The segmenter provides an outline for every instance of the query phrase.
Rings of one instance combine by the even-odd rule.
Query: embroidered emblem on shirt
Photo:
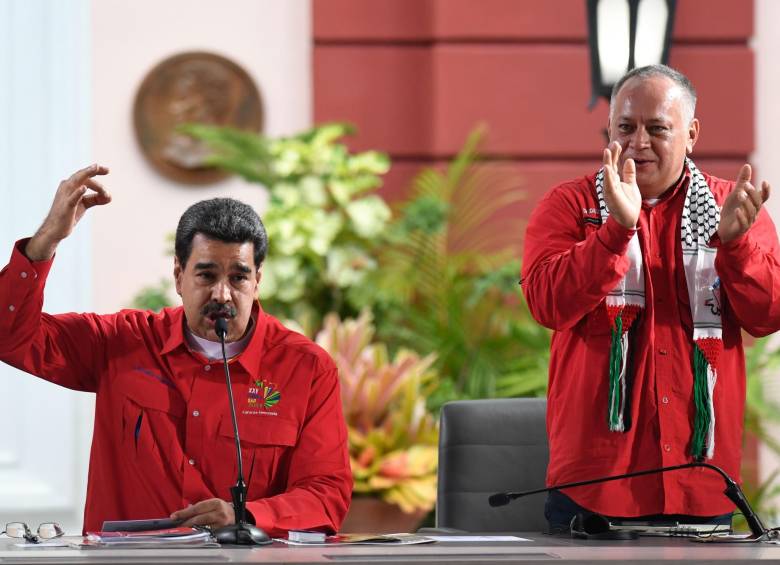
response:
[[[257,406],[259,405],[265,408],[269,408],[277,404],[281,398],[281,394],[276,388],[276,384],[257,379],[253,382],[255,386],[249,387],[248,396],[248,404],[251,406]]]
[[[600,214],[598,209],[594,208],[582,208],[583,219],[583,223],[595,225],[600,226],[602,222]]]

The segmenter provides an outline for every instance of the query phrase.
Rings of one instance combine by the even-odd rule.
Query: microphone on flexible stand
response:
[[[227,320],[221,316],[215,320],[215,331],[221,342],[226,382],[231,411],[237,454],[238,475],[236,485],[230,488],[231,492],[235,517],[235,523],[215,530],[213,533],[218,542],[222,544],[247,545],[266,545],[273,542],[266,532],[252,524],[246,523],[246,501],[248,489],[243,477],[243,466],[237,419],[225,346],[225,340],[227,333]]]
[[[646,475],[696,467],[704,467],[715,471],[722,476],[726,484],[724,493],[735,505],[744,516],[752,535],[745,541],[765,541],[778,538],[779,533],[774,530],[768,530],[751,507],[739,485],[726,473],[717,466],[702,462],[693,462],[685,464],[623,474],[583,481],[568,483],[534,490],[519,492],[502,492],[491,495],[488,500],[490,506],[495,507],[503,506],[518,498],[528,495],[581,486]],[[708,541],[735,541],[725,538],[713,538]]]

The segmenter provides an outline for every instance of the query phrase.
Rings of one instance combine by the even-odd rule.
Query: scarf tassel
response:
[[[622,313],[618,313],[615,318],[611,334],[611,343],[609,363],[609,400],[608,423],[610,431],[624,432],[625,375],[627,362],[626,358],[627,350],[627,333],[623,333]]]
[[[698,459],[711,459],[714,454],[715,444],[715,414],[713,401],[714,389],[717,378],[717,372],[713,365],[713,353],[717,354],[721,341],[714,339],[703,339],[696,341],[694,348],[694,398],[695,410],[694,425],[691,449],[693,456]]]

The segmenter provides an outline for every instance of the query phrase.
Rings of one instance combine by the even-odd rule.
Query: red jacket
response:
[[[593,175],[558,185],[545,196],[532,215],[526,232],[522,286],[532,314],[539,323],[554,330],[550,359],[547,421],[550,449],[547,485],[691,462],[690,445],[693,418],[692,321],[680,244],[681,212],[688,180],[686,176],[653,207],[643,205],[637,228],[644,264],[647,308],[635,325],[631,354],[633,381],[630,397],[631,428],[625,433],[609,432],[607,425],[608,369],[611,330],[602,301],[628,269],[627,246],[634,231],[625,229],[611,218],[601,225]],[[739,478],[745,395],[745,370],[741,328],[758,337],[780,329],[780,252],[775,228],[766,211],[762,209],[756,222],[745,235],[719,247],[715,266],[722,284],[723,349],[714,396],[716,419],[715,455],[710,463],[721,467],[735,479]],[[723,479],[709,469],[684,470],[566,490],[566,494],[583,507],[610,516],[637,516],[662,513],[713,516],[734,509],[723,493]],[[719,205],[735,184],[705,175]]]
[[[66,388],[97,393],[84,525],[85,530],[99,530],[104,520],[160,518],[197,501],[217,497],[231,501],[229,489],[236,481],[236,452],[222,362],[210,362],[187,347],[183,332],[183,308],[167,308],[159,313],[127,309],[112,315],[78,314],[49,315],[41,312],[45,280],[53,261],[31,263],[23,253],[26,239],[16,244],[9,263],[0,274],[0,360]],[[275,537],[292,528],[337,531],[349,507],[352,485],[337,369],[326,352],[302,336],[287,329],[257,306],[255,331],[245,351],[230,362],[233,393],[236,404],[249,502],[247,506],[259,526]]]

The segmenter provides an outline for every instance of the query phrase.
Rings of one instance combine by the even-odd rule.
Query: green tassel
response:
[[[609,429],[614,431],[618,430],[620,419],[621,394],[620,375],[623,363],[622,339],[622,316],[620,313],[615,320],[615,326],[612,330],[611,337],[611,343],[609,363],[609,399],[608,422]]]
[[[694,344],[694,392],[695,414],[694,426],[692,440],[692,456],[699,458],[706,456],[706,442],[708,430],[710,422],[708,380],[707,374],[708,370],[708,361],[698,346]]]

